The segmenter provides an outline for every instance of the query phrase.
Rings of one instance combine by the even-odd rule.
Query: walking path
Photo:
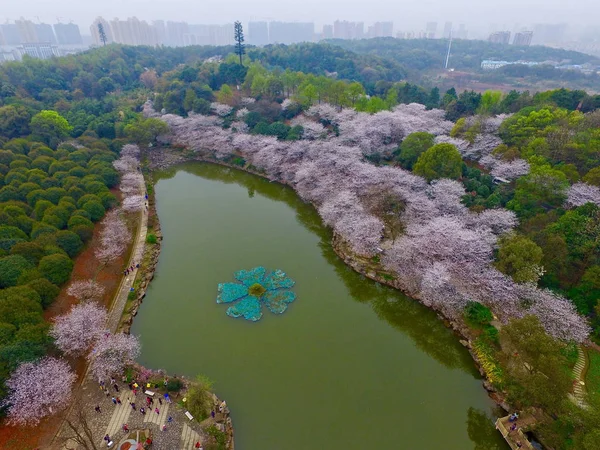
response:
[[[195,443],[199,441],[201,442],[201,438],[199,434],[191,428],[188,424],[184,423],[182,428],[181,439],[181,450],[189,450],[194,449]]]
[[[573,387],[573,394],[570,394],[570,397],[573,402],[582,408],[587,408],[585,381],[585,370],[588,363],[586,353],[580,344],[578,347],[578,358],[573,371],[574,384]]]
[[[116,333],[130,290],[133,286],[138,270],[135,269],[122,278],[116,293],[109,307],[107,327],[111,332]],[[148,216],[148,209],[144,207],[140,210],[138,226],[135,233],[129,260],[125,267],[130,267],[142,261],[144,251],[147,232]],[[121,415],[129,417],[130,412],[129,400],[121,399],[123,404],[117,406],[119,414],[116,411],[110,419],[106,434],[110,435],[115,434],[115,430],[120,430],[124,422],[120,422]],[[89,365],[79,385],[74,388],[85,392],[96,383],[89,378]],[[52,442],[61,441],[61,436],[70,435],[64,420]],[[67,441],[62,448],[67,449],[73,448],[74,441]],[[146,192],[145,180],[142,179],[140,186],[140,192]],[[123,395],[133,395],[131,392]],[[72,413],[70,410],[65,417]]]
[[[108,321],[108,329],[114,333],[117,329],[131,288],[135,280],[138,270],[136,269],[123,277],[110,309]],[[140,214],[139,227],[135,235],[130,258],[127,267],[134,265],[142,261],[147,233],[148,215],[148,208],[143,208]],[[145,186],[143,186],[143,192],[145,192]]]

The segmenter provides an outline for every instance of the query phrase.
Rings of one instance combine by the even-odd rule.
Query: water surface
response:
[[[329,243],[331,237],[312,206],[303,203],[291,189],[239,171],[208,164],[188,164],[160,173],[155,187],[158,211],[164,238],[157,271],[131,332],[140,335],[143,346],[140,363],[166,371],[191,377],[202,372],[214,381],[217,394],[228,401],[234,422],[237,448],[241,450],[488,449],[507,449],[488,418],[492,407],[469,355],[456,338],[431,311],[400,293],[366,279],[348,268],[333,252]],[[226,316],[227,305],[216,305],[217,283],[233,281],[233,272],[258,266],[285,270],[296,282],[297,299],[283,315],[275,315],[264,309],[261,321],[254,323]]]

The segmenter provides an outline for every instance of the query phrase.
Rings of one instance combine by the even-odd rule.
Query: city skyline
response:
[[[362,4],[350,4],[344,0],[332,0],[324,4],[317,0],[306,0],[298,4],[273,4],[267,0],[257,0],[251,3],[231,0],[226,8],[214,0],[208,0],[199,5],[182,0],[156,0],[150,3],[139,0],[105,0],[93,8],[64,0],[56,0],[50,4],[36,0],[25,0],[25,2],[8,2],[0,12],[0,23],[24,17],[35,22],[54,23],[58,21],[69,23],[72,19],[83,31],[87,29],[96,17],[101,16],[111,21],[114,17],[125,18],[134,16],[149,23],[158,19],[167,21],[212,24],[224,24],[239,20],[245,23],[263,21],[294,22],[314,22],[318,31],[326,24],[330,24],[337,20],[370,24],[383,21],[393,21],[398,31],[419,32],[427,22],[443,22],[464,23],[473,37],[486,39],[490,31],[490,25],[496,23],[501,24],[497,30],[510,29],[516,23],[568,23],[582,31],[587,25],[595,25],[595,13],[600,12],[600,4],[592,0],[574,0],[566,11],[562,0],[504,0],[500,8],[492,3],[483,4],[476,0],[460,0],[450,3],[439,0],[426,0],[417,5],[403,1],[391,3],[386,0],[372,0],[366,7]]]

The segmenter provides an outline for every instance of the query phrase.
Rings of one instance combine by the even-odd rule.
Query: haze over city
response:
[[[440,0],[428,0],[419,2],[376,0],[367,3],[332,0],[325,3],[319,0],[307,0],[300,2],[274,2],[263,0],[248,2],[237,0],[222,2],[211,0],[200,2],[190,2],[186,0],[155,0],[151,2],[140,0],[108,0],[101,2],[76,2],[64,0],[49,2],[38,0],[30,0],[23,2],[4,2],[0,16],[0,22],[22,18],[50,23],[55,23],[58,17],[65,22],[73,21],[86,30],[98,15],[107,18],[135,16],[142,20],[183,20],[193,23],[225,23],[237,20],[247,21],[254,20],[310,21],[318,26],[337,20],[359,20],[367,23],[391,19],[397,27],[414,29],[428,21],[449,21],[465,23],[472,32],[487,32],[490,24],[499,24],[511,28],[516,24],[553,23],[567,23],[578,29],[594,24],[600,9],[600,3],[594,0],[572,0],[567,9],[563,0],[508,0],[501,2],[483,2],[476,0],[459,0],[451,2]]]

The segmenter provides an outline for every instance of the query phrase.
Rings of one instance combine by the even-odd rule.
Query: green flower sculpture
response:
[[[227,309],[226,314],[235,318],[242,317],[247,320],[258,321],[262,316],[261,304],[264,303],[269,310],[276,314],[281,314],[287,309],[288,305],[296,299],[295,293],[289,290],[296,283],[282,271],[278,270],[268,273],[264,267],[260,266],[249,270],[241,270],[234,273],[234,277],[240,283],[218,283],[218,290],[217,303],[237,303]]]

